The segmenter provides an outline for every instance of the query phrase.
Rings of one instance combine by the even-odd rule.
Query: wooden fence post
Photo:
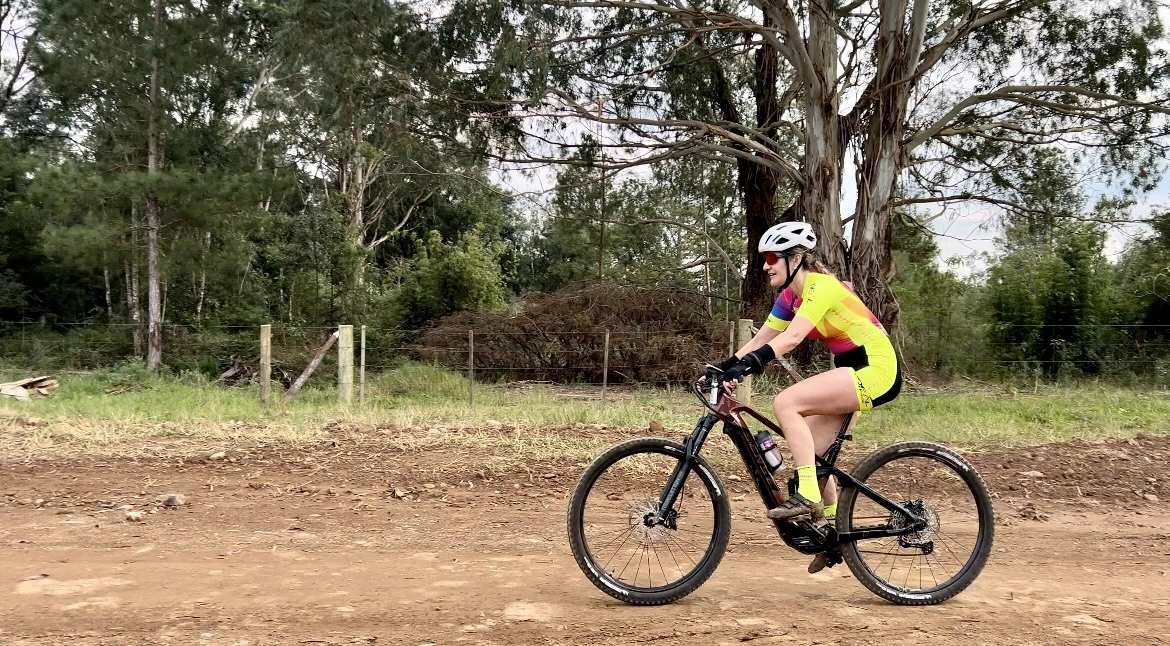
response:
[[[469,350],[468,371],[469,393],[469,406],[474,407],[474,331],[469,329]]]
[[[335,330],[320,349],[314,358],[285,394],[281,401],[282,405],[288,402],[303,385],[308,378],[315,370],[319,365],[328,351],[338,339],[339,333]]]
[[[752,335],[751,331],[752,319],[738,319],[736,346],[741,347],[751,339]],[[751,405],[752,387],[752,378],[749,374],[743,381],[735,393],[736,399],[747,405]]]
[[[271,324],[261,325],[260,332],[260,399],[263,404],[267,404],[270,402],[271,390]]]
[[[351,404],[353,391],[354,346],[353,325],[340,325],[338,345],[339,350],[338,361],[338,400],[340,404],[347,405]]]
[[[364,405],[365,400],[366,372],[366,363],[365,359],[366,349],[366,325],[362,325],[360,332],[360,365],[359,378],[360,382],[359,391],[359,404]]]

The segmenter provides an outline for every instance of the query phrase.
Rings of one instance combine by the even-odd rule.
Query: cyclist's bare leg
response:
[[[813,436],[815,450],[817,455],[824,456],[825,452],[834,442],[846,415],[813,415],[805,417]],[[837,488],[835,478],[831,476],[820,484],[822,494],[823,504],[827,507],[837,503]],[[856,422],[856,415],[850,421],[850,429]]]
[[[858,410],[858,403],[852,370],[848,368],[838,368],[821,373],[797,383],[778,394],[774,400],[774,412],[797,465],[813,464],[816,448],[812,430],[806,418],[826,416],[837,418],[837,428],[828,427],[819,434],[827,438],[823,450],[834,438],[843,416]]]
[[[848,368],[837,368],[806,379],[781,392],[774,400],[774,412],[791,450],[801,484],[798,490],[799,496],[774,512],[778,514],[793,514],[803,507],[799,501],[806,500],[815,506],[821,496],[814,481],[807,480],[815,463],[814,457],[817,447],[812,430],[805,416],[841,416],[858,410],[858,403],[852,370]],[[832,438],[836,431],[827,427],[817,435],[829,434]],[[785,518],[787,515],[772,515],[773,518]],[[807,493],[811,484],[813,493]]]

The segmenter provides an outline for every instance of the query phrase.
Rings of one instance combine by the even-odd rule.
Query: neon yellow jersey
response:
[[[811,321],[814,325],[807,338],[822,339],[834,355],[839,355],[862,346],[886,349],[893,355],[892,345],[884,328],[880,322],[851,289],[833,276],[819,273],[808,273],[802,294],[797,296],[791,286],[780,292],[768,317],[764,324],[778,331],[784,331],[796,316],[801,316]]]

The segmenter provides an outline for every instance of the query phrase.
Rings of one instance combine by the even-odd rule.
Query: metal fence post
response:
[[[603,379],[601,399],[604,406],[606,399],[608,376],[609,351],[610,345],[610,330],[606,330],[604,344],[603,367]]]
[[[339,348],[338,365],[338,399],[340,404],[347,405],[352,403],[353,385],[353,366],[354,352],[353,325],[340,325],[338,344]]]
[[[260,331],[260,397],[262,404],[269,404],[271,395],[271,324],[266,324],[261,326]]]
[[[366,375],[366,332],[367,326],[362,324],[360,332],[360,364],[359,379],[360,383],[359,390],[359,404],[364,405],[365,399]]]
[[[468,371],[469,393],[469,406],[474,407],[474,332],[473,330],[469,330],[469,350]]]

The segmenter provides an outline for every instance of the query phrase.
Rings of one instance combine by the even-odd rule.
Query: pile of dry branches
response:
[[[701,372],[704,362],[724,358],[728,348],[728,323],[709,319],[703,296],[679,290],[651,289],[599,285],[577,290],[564,290],[527,301],[520,312],[493,314],[460,313],[442,319],[416,342],[414,348],[422,360],[437,362],[452,369],[467,369],[469,357],[469,331],[474,331],[474,364],[477,375],[490,379],[601,383],[605,361],[606,330],[610,332],[608,357],[609,383],[626,382],[658,383],[688,380]]]

